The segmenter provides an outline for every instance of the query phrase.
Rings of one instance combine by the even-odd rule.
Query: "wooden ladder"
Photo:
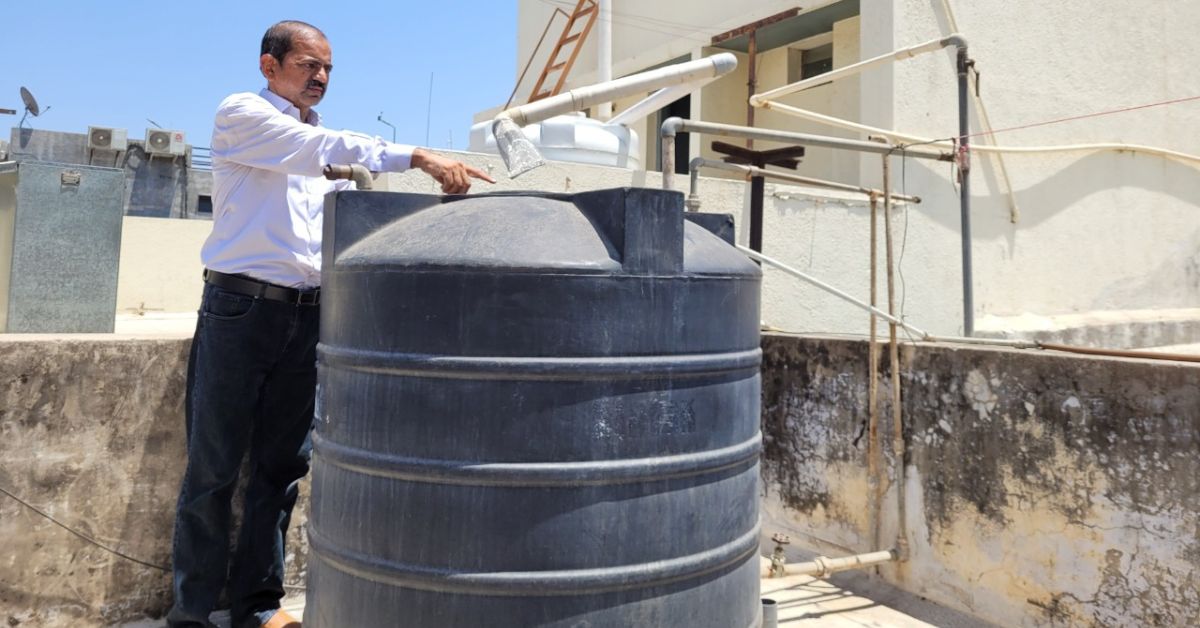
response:
[[[599,8],[595,0],[579,0],[573,11],[569,16],[566,24],[547,62],[541,73],[528,101],[532,102],[556,95],[560,92],[589,32],[598,17]],[[557,79],[552,89],[544,89],[548,78],[557,72]],[[558,60],[566,48],[569,48],[569,56],[563,61]],[[576,30],[576,24],[583,21],[582,30]]]

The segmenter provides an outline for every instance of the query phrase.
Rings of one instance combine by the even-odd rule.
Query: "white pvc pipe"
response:
[[[627,126],[640,120],[705,85],[718,77],[712,77],[692,84],[671,86],[659,90],[608,120],[610,124],[622,124]]]
[[[972,151],[986,153],[1029,153],[1084,152],[1109,150],[1145,153],[1178,160],[1200,164],[1200,156],[1161,148],[1142,145],[1118,143],[1103,143],[1050,146],[1007,146],[975,143],[970,146]],[[894,130],[878,128],[776,102],[764,102],[761,107],[836,127],[859,131],[866,134],[879,135],[908,144],[921,144],[923,148],[953,148],[953,142],[936,140],[904,133]]]
[[[604,83],[612,80],[612,0],[599,0],[599,4],[597,54],[598,58],[597,83]],[[612,102],[606,102],[598,105],[596,118],[603,121],[609,120],[612,115]]]
[[[843,77],[857,74],[868,68],[888,62],[910,58],[952,45],[961,45],[962,38],[956,34],[891,52],[806,79],[750,97],[750,105],[761,108],[768,101],[811,88]]]
[[[541,121],[554,116],[577,111],[599,104],[632,95],[674,85],[688,84],[722,75],[734,70],[737,65],[736,57],[731,53],[720,53],[712,56],[628,76],[607,82],[576,88],[561,94],[506,110],[497,115],[496,119],[507,118],[521,126]]]
[[[850,570],[864,568],[898,560],[898,553],[892,550],[886,550],[837,558],[817,557],[813,561],[785,564],[785,574],[790,575],[810,575],[818,577],[824,577],[833,573]]]

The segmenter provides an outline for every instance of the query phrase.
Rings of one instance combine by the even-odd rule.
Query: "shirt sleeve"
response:
[[[410,168],[413,146],[391,143],[375,137],[328,129],[303,123],[277,109],[264,99],[247,94],[233,96],[225,100],[218,109],[214,125],[212,148],[213,157],[252,167],[293,175],[320,176],[322,168],[328,164],[360,164],[374,172],[400,172]]]

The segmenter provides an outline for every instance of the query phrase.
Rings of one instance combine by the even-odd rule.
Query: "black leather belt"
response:
[[[285,287],[261,281],[242,275],[229,274],[211,270],[204,269],[204,281],[228,291],[248,296],[298,305],[319,305],[320,297],[320,288],[300,289]]]

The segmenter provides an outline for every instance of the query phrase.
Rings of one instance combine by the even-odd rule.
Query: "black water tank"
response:
[[[374,192],[331,194],[326,209],[320,370],[309,534],[310,546],[306,628],[388,627],[440,628],[625,627],[751,628],[758,617],[758,459],[760,448],[759,269],[713,232],[732,232],[729,217],[684,215],[681,194],[647,189],[615,189],[569,195],[531,194],[452,197]]]

